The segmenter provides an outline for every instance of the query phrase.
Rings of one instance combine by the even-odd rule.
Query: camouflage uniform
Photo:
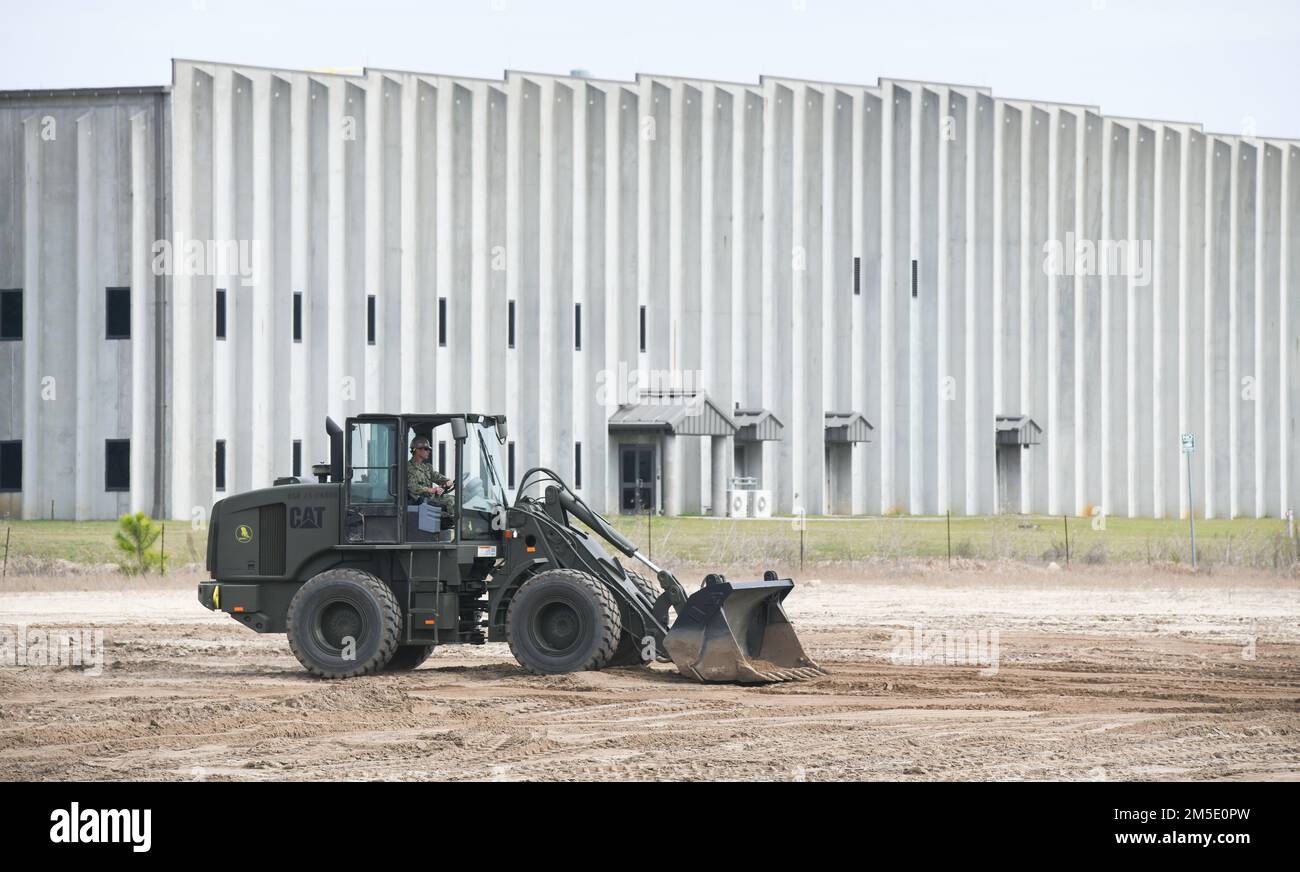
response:
[[[445,515],[449,515],[454,509],[454,498],[450,493],[436,494],[428,494],[427,489],[434,486],[444,487],[450,479],[433,468],[431,463],[412,463],[408,465],[407,483],[408,487],[408,495],[412,503],[423,501],[440,507]]]

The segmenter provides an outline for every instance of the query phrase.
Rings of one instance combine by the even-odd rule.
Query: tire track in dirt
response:
[[[192,596],[151,592],[147,620],[132,620],[96,604],[86,609],[87,626],[103,628],[111,662],[97,678],[75,668],[0,668],[0,779],[416,779],[420,780],[949,779],[1300,778],[1300,599],[1295,581],[1280,578],[1274,587],[1188,589],[1145,583],[1094,592],[1031,587],[839,584],[802,591],[789,602],[803,640],[831,673],[817,680],[752,688],[694,684],[663,665],[556,676],[530,676],[514,663],[504,645],[439,650],[420,670],[338,683],[303,675],[282,637],[257,636],[232,623],[195,619]],[[997,668],[989,675],[974,666],[896,662],[895,642],[915,621],[944,631],[1001,630]],[[78,599],[63,593],[47,608],[36,594],[0,594],[0,610],[37,623],[43,614],[75,619]]]

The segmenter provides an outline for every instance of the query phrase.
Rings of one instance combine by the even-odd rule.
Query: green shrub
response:
[[[117,531],[114,536],[114,542],[121,554],[119,562],[123,572],[129,575],[146,573],[151,569],[164,571],[163,557],[160,552],[150,550],[158,539],[162,531],[161,525],[157,524],[144,511],[131,514],[124,514],[119,518]]]

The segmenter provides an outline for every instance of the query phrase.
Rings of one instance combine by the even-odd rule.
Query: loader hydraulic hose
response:
[[[653,572],[659,581],[661,586],[670,596],[674,607],[680,610],[684,608],[687,595],[683,586],[670,572],[653,564],[639,552],[637,546],[612,527],[606,520],[566,488],[558,490],[558,497],[561,504],[566,511],[580,520],[626,556],[638,560]]]
[[[577,518],[589,527],[626,556],[637,560],[654,572],[664,590],[669,596],[672,605],[680,614],[685,607],[688,596],[685,589],[672,573],[656,566],[643,556],[632,542],[622,535],[569,488],[565,482],[552,470],[542,467],[535,467],[525,472],[517,488],[516,507],[526,507],[534,501],[527,496],[530,486],[535,487],[547,481],[554,483],[547,490],[547,501],[556,500],[564,512]],[[537,516],[544,518],[544,513]]]

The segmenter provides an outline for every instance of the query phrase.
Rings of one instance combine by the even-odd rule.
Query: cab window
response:
[[[351,485],[351,503],[395,503],[397,493],[394,480],[396,428],[392,422],[358,422],[353,425],[351,436],[350,457],[352,470]]]

